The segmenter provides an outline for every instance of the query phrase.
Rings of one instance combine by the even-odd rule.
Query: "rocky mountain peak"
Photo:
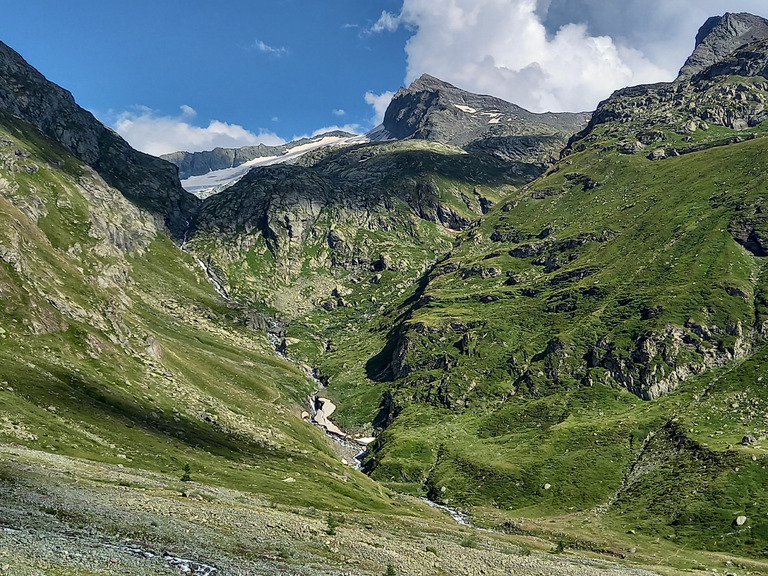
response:
[[[411,83],[407,89],[400,89],[403,91],[416,92],[434,90],[460,90],[447,82],[425,73]]]
[[[551,156],[556,155],[569,135],[581,129],[588,120],[588,114],[570,113],[556,113],[534,114],[517,105],[493,96],[477,94],[459,88],[428,74],[423,74],[406,88],[401,88],[394,96],[386,112],[382,126],[375,131],[395,139],[420,139],[458,146],[467,150],[481,150],[506,160],[547,164]]]
[[[768,20],[748,13],[727,13],[722,16],[710,17],[699,30],[696,37],[696,46],[694,51],[684,64],[679,73],[678,79],[687,79],[717,63],[741,46],[768,37]]]

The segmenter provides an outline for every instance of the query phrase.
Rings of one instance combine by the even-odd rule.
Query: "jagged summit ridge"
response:
[[[383,128],[395,139],[413,138],[431,140],[460,146],[464,146],[486,135],[496,135],[553,134],[559,132],[570,133],[584,122],[585,114],[563,113],[534,114],[517,105],[494,96],[477,94],[463,90],[428,74],[423,74],[407,88],[401,88],[394,96],[385,114]]]
[[[768,20],[750,13],[726,13],[722,16],[716,16],[709,18],[699,30],[696,37],[696,47],[679,72],[678,79],[687,79],[719,62],[735,50],[744,45],[768,37]]]
[[[586,123],[589,115],[584,113],[554,113],[534,114],[517,105],[493,96],[477,94],[463,90],[428,74],[423,74],[407,88],[401,88],[394,96],[386,111],[382,125],[368,135],[373,139],[420,139],[458,146],[466,150],[483,151],[505,160],[528,162],[543,165],[549,165],[569,135],[581,129]]]
[[[355,134],[339,130],[335,130],[310,138],[301,138],[282,145],[272,146],[261,143],[256,145],[233,148],[217,147],[209,151],[201,151],[193,152],[181,151],[165,154],[159,157],[179,166],[179,177],[183,180],[193,176],[202,175],[212,171],[230,168],[235,168],[257,158],[278,157],[297,147],[307,145],[325,138],[337,138],[342,139],[353,138]]]

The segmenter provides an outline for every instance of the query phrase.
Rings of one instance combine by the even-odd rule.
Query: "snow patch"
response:
[[[477,109],[468,106],[462,105],[455,105],[456,108],[462,111],[471,114],[473,114],[477,113]]]
[[[192,176],[181,181],[182,188],[202,199],[218,193],[233,185],[253,168],[259,166],[266,166],[290,162],[311,151],[328,146],[346,146],[361,143],[368,142],[369,138],[363,135],[345,137],[339,136],[324,136],[305,144],[294,146],[281,155],[256,158],[236,167],[212,171],[204,175]]]

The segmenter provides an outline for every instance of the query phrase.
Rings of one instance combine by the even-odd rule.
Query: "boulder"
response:
[[[741,444],[745,446],[757,444],[757,440],[754,436],[750,435],[746,435],[741,439]]]

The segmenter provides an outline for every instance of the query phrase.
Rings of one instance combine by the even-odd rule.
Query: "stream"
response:
[[[174,556],[166,552],[161,554],[141,548],[122,545],[101,544],[104,548],[110,548],[131,554],[139,557],[148,559],[158,557],[162,557],[169,565],[178,569],[183,573],[193,574],[195,576],[212,576],[218,572],[218,568],[192,560]]]
[[[284,328],[276,321],[272,320],[267,331],[267,336],[276,354],[303,372],[316,386],[315,393],[307,398],[308,412],[310,416],[309,421],[324,430],[327,436],[337,444],[347,449],[358,449],[357,454],[353,457],[351,462],[343,461],[358,471],[362,470],[362,463],[367,451],[367,444],[363,445],[351,436],[345,433],[330,421],[329,417],[336,408],[329,400],[321,397],[320,392],[325,386],[317,377],[315,373],[302,366],[293,359],[286,355],[282,333]]]

